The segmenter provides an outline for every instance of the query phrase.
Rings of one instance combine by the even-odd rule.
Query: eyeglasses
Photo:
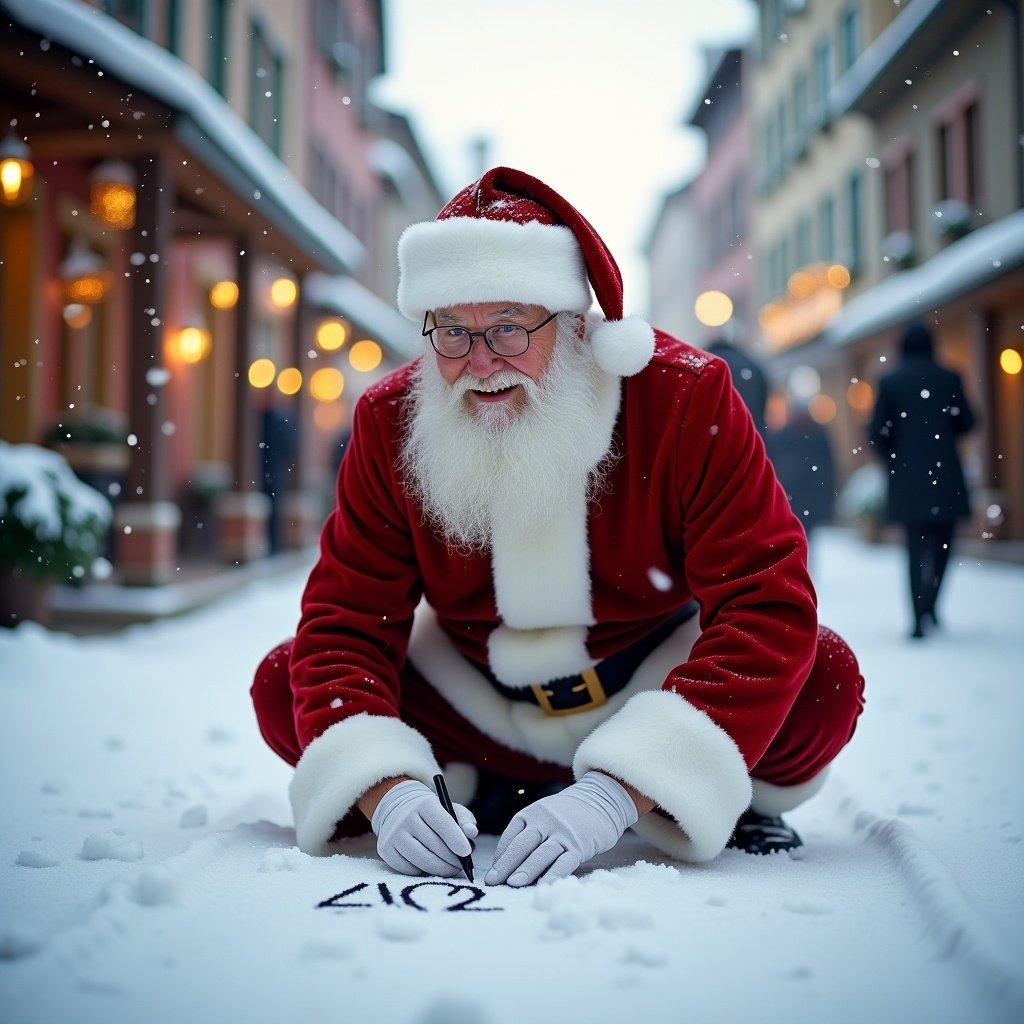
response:
[[[426,312],[421,336],[429,336],[433,348],[441,357],[454,359],[463,358],[471,351],[474,337],[483,337],[486,344],[496,355],[503,357],[514,357],[526,352],[530,344],[532,334],[544,327],[556,317],[558,313],[553,313],[535,328],[526,328],[516,324],[499,323],[482,332],[472,332],[463,327],[455,326],[435,326],[427,329],[427,321],[432,312]]]

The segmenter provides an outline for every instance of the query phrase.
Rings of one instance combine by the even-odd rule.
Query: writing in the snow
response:
[[[431,910],[480,912],[500,911],[505,908],[473,906],[485,898],[485,891],[475,886],[438,881],[422,881],[405,886],[396,897],[386,882],[379,882],[371,889],[370,884],[365,882],[359,883],[317,904],[317,909],[349,909],[370,908],[378,905],[407,907],[424,912]],[[459,901],[438,906],[434,900],[429,907],[416,900],[416,891],[427,887],[442,887],[448,890],[444,898],[449,900],[463,893],[470,894]],[[425,900],[429,893],[422,893],[420,898]],[[377,897],[372,896],[375,888]],[[371,901],[365,903],[368,896]]]

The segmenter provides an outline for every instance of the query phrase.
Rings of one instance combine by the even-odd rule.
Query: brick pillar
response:
[[[146,377],[150,370],[163,370],[163,323],[166,316],[166,265],[172,240],[171,216],[174,186],[168,159],[162,152],[136,159],[137,189],[136,217],[131,250],[158,257],[131,269],[130,285],[130,322],[132,343],[127,354],[128,363],[130,431],[137,440],[131,448],[126,488],[115,515],[115,555],[119,579],[126,584],[154,585],[169,581],[175,575],[177,542],[180,513],[178,506],[169,500],[167,436],[161,430],[167,414],[163,386],[153,386]]]
[[[312,346],[309,334],[309,310],[307,306],[304,282],[300,277],[298,284],[299,289],[292,326],[292,364],[302,369],[303,375],[302,387],[292,399],[292,412],[296,419],[297,449],[288,489],[282,498],[282,540],[285,548],[299,549],[316,545],[325,515],[321,494],[310,487],[312,480],[309,470],[309,455],[307,442],[311,431],[312,405],[310,387],[310,377],[317,368],[317,360],[308,359],[307,352]]]
[[[248,370],[251,359],[251,343],[253,311],[252,256],[249,239],[238,239],[235,244],[238,297],[234,312],[234,399],[232,431],[232,488],[215,499],[214,507],[217,529],[219,555],[225,561],[235,563],[252,561],[264,556],[268,549],[267,524],[270,506],[269,498],[257,487],[258,422],[253,399],[253,391],[248,382]]]

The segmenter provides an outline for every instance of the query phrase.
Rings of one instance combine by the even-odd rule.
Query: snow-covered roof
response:
[[[902,323],[929,309],[958,297],[1024,264],[1024,210],[1019,210],[958,240],[920,266],[897,273],[857,296],[831,321],[824,333],[825,340],[832,345],[841,346]]]
[[[415,326],[386,302],[349,277],[312,274],[307,277],[304,286],[306,297],[310,304],[326,309],[353,321],[370,333],[382,344],[396,354],[404,358],[411,358],[418,354]]]
[[[90,60],[107,74],[148,95],[182,115],[175,132],[206,163],[213,156],[227,158],[234,173],[225,177],[228,184],[329,271],[336,272],[357,267],[364,255],[363,245],[315,200],[251,128],[244,123],[210,84],[180,59],[95,8],[73,0],[0,0],[0,8],[13,22]]]
[[[404,199],[410,203],[420,202],[429,194],[420,170],[412,156],[400,144],[389,138],[378,138],[370,146],[368,157],[370,165],[377,173],[390,179]]]
[[[932,18],[945,6],[952,6],[955,0],[912,0],[868,47],[838,82],[831,96],[830,107],[832,118],[840,117],[861,102],[887,72],[892,72],[896,61],[907,49]],[[888,104],[888,98],[882,98],[881,102]],[[969,10],[972,5],[962,4]]]

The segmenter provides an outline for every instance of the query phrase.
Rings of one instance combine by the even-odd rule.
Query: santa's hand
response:
[[[371,820],[371,828],[378,838],[377,851],[382,860],[395,870],[410,875],[424,874],[451,878],[463,872],[458,856],[469,856],[473,850],[469,839],[479,835],[474,815],[460,803],[453,804],[458,820],[454,820],[429,787],[415,780],[406,780],[388,790],[377,805]]]
[[[638,820],[637,806],[621,784],[601,772],[589,771],[577,782],[561,792],[532,803],[514,816],[499,839],[492,866],[483,880],[489,885],[504,883],[517,887],[532,884],[542,878],[545,882],[568,876],[581,864],[614,846],[627,828]]]

